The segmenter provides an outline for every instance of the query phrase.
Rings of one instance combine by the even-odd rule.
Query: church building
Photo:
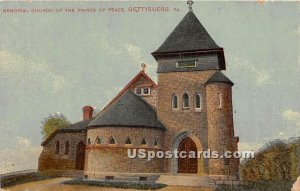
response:
[[[43,173],[76,176],[82,176],[88,179],[111,180],[120,180],[125,177],[129,180],[149,180],[154,176],[187,174],[210,177],[216,180],[238,180],[239,159],[233,158],[188,158],[155,158],[151,160],[140,158],[128,158],[128,149],[144,149],[148,151],[209,151],[216,151],[221,155],[228,151],[234,152],[238,150],[237,146],[240,139],[234,134],[232,99],[232,90],[233,82],[221,72],[226,69],[223,47],[218,46],[197,18],[190,5],[188,12],[157,50],[151,53],[157,62],[157,84],[146,73],[144,64],[142,70],[98,113],[94,113],[92,106],[83,107],[83,120],[73,124],[66,128],[56,130],[42,143],[43,149],[39,159],[39,171]]]

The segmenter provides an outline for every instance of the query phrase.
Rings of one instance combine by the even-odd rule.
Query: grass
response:
[[[1,185],[3,188],[6,187],[12,186],[16,185],[30,182],[34,181],[47,180],[45,179],[55,178],[51,176],[45,176],[41,175],[38,173],[31,173],[29,174],[17,176],[7,177],[1,177]]]
[[[222,185],[217,187],[216,191],[291,191],[291,190],[293,183],[292,181],[261,181],[263,182],[249,183],[251,182],[245,183],[244,183],[241,185],[230,186],[228,185]]]
[[[79,179],[71,179],[73,180],[68,180],[63,182],[63,184],[76,185],[97,186],[95,187],[108,187],[119,188],[130,189],[153,190],[160,189],[165,187],[168,186],[164,184],[148,183],[142,183],[128,182],[124,182],[102,181],[98,181]]]

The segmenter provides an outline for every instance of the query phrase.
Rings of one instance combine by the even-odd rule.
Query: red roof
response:
[[[157,85],[145,72],[145,71],[141,70],[143,71],[141,71],[124,87],[110,102],[102,109],[104,110],[113,103],[122,95],[134,86],[135,83],[139,81],[142,77],[145,77],[151,84],[155,89],[157,86]]]

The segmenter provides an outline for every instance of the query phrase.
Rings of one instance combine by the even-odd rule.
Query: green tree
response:
[[[44,140],[57,129],[65,128],[69,126],[71,124],[64,115],[58,112],[57,112],[43,119],[42,124],[41,130],[42,129],[41,133],[43,137]]]
[[[255,158],[244,161],[241,166],[241,169],[243,180],[250,182],[269,181],[285,181],[294,180],[298,176],[299,164],[299,142],[287,143],[280,140],[275,140],[265,145],[261,150],[257,152]]]

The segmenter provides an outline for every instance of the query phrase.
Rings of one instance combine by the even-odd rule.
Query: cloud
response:
[[[10,172],[21,170],[34,169],[36,169],[38,164],[38,159],[40,152],[41,154],[42,147],[40,146],[33,146],[31,141],[27,138],[26,137],[14,136],[10,136],[2,137],[3,139],[0,144],[1,149],[0,152],[0,174]]]
[[[259,150],[262,146],[262,144],[261,143],[251,142],[240,142],[239,144],[238,142],[238,147],[239,151],[255,151]]]
[[[294,32],[295,35],[300,36],[300,25]]]
[[[17,142],[18,144],[26,147],[27,149],[31,144],[31,143],[29,139],[22,137],[17,137]]]
[[[54,92],[58,92],[63,89],[66,85],[66,79],[62,76],[58,76],[54,75],[53,78],[52,84],[53,82],[53,88]]]
[[[283,118],[290,122],[291,122],[295,124],[299,127],[300,127],[300,112],[298,112],[294,111],[290,109],[283,112]]]
[[[134,64],[141,64],[143,62],[142,59],[141,49],[138,47],[132,44],[125,44],[125,45],[127,52],[131,58],[133,60]]]
[[[296,71],[299,72],[300,70],[300,54],[298,54],[298,62]],[[299,28],[299,38],[300,36],[300,26]]]
[[[33,89],[39,86],[46,87],[50,89],[55,93],[59,93],[66,85],[66,77],[62,76],[55,73],[52,68],[49,67],[49,64],[42,61],[37,61],[25,59],[18,55],[15,55],[9,52],[5,51],[0,51],[0,70],[1,80],[7,84],[12,84],[14,85],[18,84],[23,87],[26,86],[26,88]]]
[[[247,71],[247,76],[256,86],[260,87],[267,84],[271,81],[272,74],[272,70],[263,68],[262,66],[257,66],[257,64],[254,64],[250,61],[235,55],[230,56],[229,54],[229,59],[227,60],[231,60],[229,63],[231,68],[233,68],[233,70],[240,71]]]
[[[256,84],[259,86],[261,86],[265,84],[269,81],[271,76],[270,73],[263,70],[259,71],[255,71],[256,79]]]

